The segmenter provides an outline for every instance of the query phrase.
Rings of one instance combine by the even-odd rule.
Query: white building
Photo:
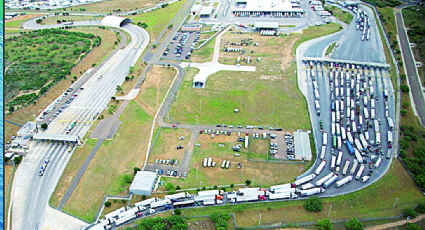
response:
[[[256,0],[236,0],[235,6],[232,11],[235,16],[245,17],[254,16],[267,16],[282,17],[286,17],[301,16],[305,11],[299,7],[299,2],[288,0],[264,0],[260,1]]]
[[[307,132],[303,132],[300,130],[296,131],[298,132],[294,132],[295,158],[297,160],[304,160],[311,161],[312,157],[310,142],[309,135]]]
[[[136,175],[133,180],[132,184],[131,184],[129,189],[130,193],[137,195],[145,195],[150,196],[153,189],[157,180],[157,173],[148,171],[138,171]]]

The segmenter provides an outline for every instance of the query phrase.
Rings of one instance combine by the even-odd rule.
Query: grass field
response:
[[[145,159],[145,155],[147,146],[147,141],[141,141],[149,138],[151,124],[153,117],[147,113],[135,102],[130,102],[120,119],[122,123],[115,137],[112,141],[105,141],[101,146],[99,150],[88,167],[89,168],[83,176],[66,205],[65,204],[64,210],[91,222],[93,221],[105,195],[127,194],[129,185],[127,179],[133,177],[133,167],[141,167]]]
[[[268,159],[269,149],[269,140],[265,139],[250,139],[249,144],[248,152],[250,160],[254,158],[264,160]]]
[[[8,217],[7,219],[8,214],[10,201],[10,196],[8,200],[7,193],[8,195],[8,190],[11,189],[12,184],[10,184],[10,178],[14,176],[15,171],[13,171],[13,166],[11,165],[4,165],[4,188],[4,210],[4,226],[7,226],[8,222],[7,223]]]
[[[212,61],[212,60],[216,38],[214,36],[214,38],[207,42],[203,47],[198,50],[194,50],[193,54],[191,55],[191,59],[193,62],[197,62],[199,63]],[[207,38],[211,37],[215,32],[209,32],[211,33],[206,33],[202,34],[200,38],[203,36],[204,36]],[[198,44],[201,44],[199,41]]]
[[[328,46],[327,50],[325,55],[327,56],[327,55],[331,54],[334,48],[335,48],[336,42],[332,42],[334,43],[330,43],[332,44]]]
[[[162,128],[153,146],[153,148],[148,161],[150,163],[154,163],[156,159],[175,159],[181,162],[183,158],[186,147],[189,141],[191,134],[190,130],[182,129],[166,128]],[[183,140],[179,140],[178,137],[183,136],[186,138]],[[176,146],[183,146],[183,149],[177,149]]]
[[[258,224],[259,213],[263,213],[261,223],[265,225],[279,223],[290,223],[313,222],[319,219],[327,218],[330,207],[332,205],[329,218],[333,220],[343,219],[347,219],[355,217],[360,218],[366,218],[396,216],[402,213],[403,209],[415,207],[417,203],[424,200],[423,194],[417,188],[409,176],[397,159],[387,174],[381,180],[370,186],[362,190],[347,195],[323,199],[324,203],[323,211],[316,213],[310,213],[304,210],[302,201],[292,201],[278,202],[263,204],[243,204],[234,206],[214,207],[182,210],[183,215],[187,216],[200,215],[207,215],[216,211],[224,211],[235,214],[238,227],[254,226]],[[393,206],[396,198],[398,199],[394,209]]]
[[[43,96],[37,99],[37,103],[33,104],[13,113],[6,116],[5,119],[16,122],[22,125],[27,122],[25,121],[34,120],[43,109],[66,90],[71,84],[72,78],[68,77],[67,79],[60,81]],[[71,70],[71,74],[79,76],[87,70],[94,63],[98,63],[103,60],[104,56],[112,52],[112,47],[114,46],[114,42],[116,38],[113,32],[109,30],[103,30],[96,28],[91,28],[90,32],[94,34],[102,37],[102,42],[99,46],[95,48],[77,65]],[[19,127],[5,122],[5,132],[6,136],[10,136],[16,133]],[[84,31],[81,29],[76,30],[69,30],[79,32]],[[88,30],[84,30],[85,32]]]
[[[172,19],[178,12],[178,11],[184,4],[188,0],[183,0],[176,2],[169,5],[164,8],[159,9],[139,15],[129,17],[132,18],[134,24],[137,24],[139,22],[146,23],[148,26],[147,30],[151,37],[151,41],[155,41],[156,37],[163,31],[163,29],[167,27]]]
[[[64,15],[59,15],[57,16],[48,17],[44,19],[43,19],[41,24],[44,25],[58,24],[57,21],[60,20],[60,21],[64,20],[68,22],[75,21],[101,20],[103,18],[101,17],[92,16],[78,15],[70,15],[62,16]]]
[[[268,186],[273,184],[284,183],[294,180],[299,174],[305,170],[304,165],[255,162],[248,162],[248,150],[241,147],[240,157],[235,157],[231,147],[241,142],[237,142],[237,136],[234,132],[231,136],[223,135],[216,136],[212,140],[210,135],[200,134],[196,143],[200,143],[200,146],[194,146],[194,149],[188,174],[186,179],[174,178],[163,178],[162,180],[166,182],[171,182],[176,185],[180,185],[183,189],[205,187],[217,185],[226,185],[243,183],[248,179],[252,181],[255,186]],[[204,168],[202,165],[204,157],[212,157],[216,163],[216,167]],[[231,162],[229,169],[223,169],[220,167],[223,160],[230,160]],[[263,151],[264,146],[260,144],[254,149],[250,149],[250,151]],[[237,168],[238,162],[242,163],[243,170]]]
[[[353,18],[353,15],[334,6],[326,7],[326,9],[334,16],[341,21],[348,25],[349,24],[350,24]]]
[[[85,11],[92,12],[112,12],[115,10],[128,11],[142,9],[142,8],[161,2],[157,0],[108,0],[106,1],[101,1],[103,2],[89,4],[68,8],[69,10],[80,11],[80,9],[84,9]]]

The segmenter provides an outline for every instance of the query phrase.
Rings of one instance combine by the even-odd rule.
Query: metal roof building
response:
[[[213,10],[213,7],[202,7],[201,11],[200,12],[200,16],[203,17],[208,17],[212,14]]]
[[[129,18],[125,18],[112,15],[104,17],[101,21],[101,24],[105,26],[113,27],[117,27],[118,28],[128,23],[130,23],[133,21]]]
[[[130,193],[137,195],[145,195],[150,196],[153,189],[155,185],[157,178],[157,173],[148,171],[138,171],[136,175],[133,180],[132,184],[131,184],[129,189]]]
[[[304,160],[311,161],[312,157],[310,142],[309,135],[307,132],[303,132],[300,130],[298,130],[298,131],[294,133],[295,157],[295,159],[298,160]]]
[[[237,0],[235,6],[232,11],[237,16],[248,16],[252,15],[257,16],[267,16],[269,15],[277,17],[281,17],[298,16],[305,12],[300,8],[293,8],[291,0],[264,0],[260,1],[256,0]]]
[[[36,123],[34,122],[28,121],[25,125],[20,128],[17,133],[19,137],[20,136],[27,137],[31,137],[36,133],[37,129]]]
[[[255,22],[254,24],[254,28],[257,29],[278,29],[279,27],[279,23],[277,22]]]

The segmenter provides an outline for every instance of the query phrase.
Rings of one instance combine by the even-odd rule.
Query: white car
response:
[[[362,183],[364,183],[368,181],[370,177],[371,176],[363,176],[362,179]]]

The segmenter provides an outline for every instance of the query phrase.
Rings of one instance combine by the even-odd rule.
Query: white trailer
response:
[[[227,170],[230,166],[230,161],[227,161],[226,164],[226,168]]]
[[[320,193],[325,192],[325,189],[321,188],[311,188],[313,189],[304,190],[300,191],[300,195],[303,196],[308,196]]]
[[[212,157],[209,157],[208,160],[207,166],[210,167],[212,166]]]
[[[347,183],[352,181],[352,176],[348,176],[336,182],[336,187],[340,187],[346,184],[347,184]]]
[[[327,132],[323,132],[322,135],[322,145],[325,146],[327,145],[328,137]]]
[[[388,126],[391,131],[394,127],[394,124],[392,118],[391,117],[387,117]]]
[[[136,218],[136,214],[132,213],[134,214],[129,214],[129,215],[124,217],[120,219],[115,220],[115,224],[118,226],[127,222],[135,218]]]
[[[352,167],[350,171],[350,175],[354,175],[356,170],[357,170],[358,162],[357,160],[353,160],[354,162]]]
[[[363,122],[363,117],[361,114],[357,117],[359,117],[358,121],[359,119],[359,124],[362,128],[364,123]]]
[[[277,188],[279,189],[275,189],[274,192],[275,194],[280,193],[286,193],[291,192],[289,193],[294,193],[298,191],[296,188]],[[264,190],[263,192],[262,190],[263,194],[257,194],[260,195],[264,195]],[[271,193],[266,193],[269,194]]]
[[[324,159],[325,158],[326,150],[326,146],[322,146],[321,148],[320,159]]]
[[[152,203],[157,201],[158,199],[155,197],[151,198],[150,198],[140,202],[135,203],[135,204],[136,207],[143,206],[141,207],[146,206]]]
[[[363,103],[364,107],[367,107],[368,103],[368,98],[369,97],[365,96],[363,98]]]
[[[350,164],[350,160],[348,159],[346,159],[342,172],[342,175],[346,175],[348,171]]]
[[[375,109],[372,108],[371,111],[371,119],[374,120],[375,118]]]
[[[375,109],[375,100],[372,99],[371,102],[371,109]]]
[[[340,102],[340,111],[343,112],[344,110],[344,104],[342,100]]]
[[[332,123],[331,126],[331,133],[333,137],[335,134],[336,127],[335,123]]]
[[[208,158],[204,158],[203,163],[203,167],[208,167]]]
[[[360,140],[356,138],[354,141],[354,143],[358,151],[361,152],[363,151],[363,147],[360,141],[358,141]]]
[[[199,197],[206,196],[211,196],[220,195],[221,193],[221,191],[219,190],[210,190],[206,191],[199,191],[198,194]]]
[[[294,183],[297,187],[298,186],[305,183],[310,181],[314,179],[316,176],[316,174],[311,174],[309,175],[296,180]]]
[[[380,165],[382,161],[382,158],[380,157],[378,157],[378,159],[374,165],[375,168],[378,168]]]
[[[346,141],[347,140],[346,129],[343,127],[341,127],[341,137],[343,141]]]
[[[336,166],[340,166],[342,161],[343,153],[342,151],[339,151],[336,163]]]
[[[236,198],[236,202],[242,202],[251,201],[255,201],[259,199],[258,196],[258,195],[253,194],[251,195],[237,196]]]
[[[347,118],[352,118],[350,117],[351,111],[349,107],[348,106],[347,109],[347,113],[346,114]]]
[[[315,99],[318,100],[319,100],[320,96],[318,89],[315,89],[314,91]]]
[[[361,164],[359,169],[356,175],[355,179],[358,180],[359,180],[364,170],[365,166],[364,164]]]
[[[341,114],[339,109],[338,111],[337,109],[336,114],[336,122],[339,123],[340,121]]]
[[[320,104],[318,100],[315,100],[315,106],[317,115],[320,116]]]
[[[316,175],[319,175],[325,166],[326,165],[326,161],[324,158],[322,161],[316,169],[315,172]]]
[[[245,148],[248,148],[249,146],[249,136],[246,136],[245,138],[245,142],[244,145],[245,143]]]
[[[222,165],[221,163],[221,168],[225,168],[226,164],[226,160],[223,160]]]
[[[202,201],[203,203],[203,205],[215,205],[216,204],[215,199],[206,199]]]
[[[369,131],[365,131],[364,134],[366,140],[369,141],[370,139]]]
[[[329,174],[324,177],[320,179],[316,182],[316,186],[320,187],[318,186],[320,186],[333,176],[335,175],[333,174],[335,173],[331,172]]]
[[[163,199],[165,200],[160,200],[152,203],[150,204],[150,208],[155,208],[160,207],[171,204],[171,200],[167,199]]]
[[[323,187],[326,188],[330,186],[332,184],[338,179],[338,175],[335,175],[333,176],[329,179],[323,184]]]
[[[282,199],[291,198],[297,198],[298,196],[296,194],[288,192],[289,193],[284,193],[270,194],[269,197],[270,200]]]
[[[360,153],[357,149],[354,149],[355,155],[356,158],[359,163],[361,164],[363,161],[362,155]]]
[[[286,183],[288,184],[275,185],[270,187],[270,191],[273,192],[275,191],[273,190],[280,189],[287,189],[295,187],[296,186],[291,183]]]
[[[369,119],[369,112],[366,106],[364,109],[364,117],[365,119]]]
[[[165,195],[164,198],[167,199],[173,200],[174,199],[188,198],[192,196],[190,194],[185,192],[180,192],[182,193],[178,193],[171,195]]]
[[[335,123],[336,119],[336,115],[334,111],[332,111],[331,116],[331,122],[334,123]]]
[[[315,186],[315,185],[311,183],[308,183],[301,186],[302,191],[303,190],[306,190],[312,188],[316,187]]]
[[[126,207],[121,207],[123,208],[120,208],[114,211],[107,214],[105,214],[105,218],[108,219],[118,216],[121,212],[122,213],[126,211],[125,208]]]
[[[351,121],[355,122],[354,121],[355,117],[355,113],[354,109],[351,109],[351,113],[350,117]]]
[[[361,134],[359,135],[361,143],[363,147],[363,148],[367,148],[368,144],[366,140],[366,139],[363,134]]]
[[[341,149],[342,147],[342,140],[341,136],[337,136],[337,149]]]
[[[355,133],[357,133],[357,129],[356,122],[354,121],[352,121],[352,125],[351,129],[352,127],[352,132]]]
[[[351,134],[351,132],[347,132],[347,138],[350,143],[354,143],[354,140]]]
[[[391,145],[392,145],[393,141],[393,138],[392,131],[388,131],[387,137],[388,139],[388,144]]]
[[[330,169],[332,172],[334,170],[336,161],[336,155],[332,155]]]
[[[380,131],[379,122],[378,120],[374,120],[374,127],[375,133]]]
[[[380,145],[381,141],[381,137],[379,132],[375,133],[375,138],[376,136],[375,140],[376,139],[375,141],[377,145]]]

